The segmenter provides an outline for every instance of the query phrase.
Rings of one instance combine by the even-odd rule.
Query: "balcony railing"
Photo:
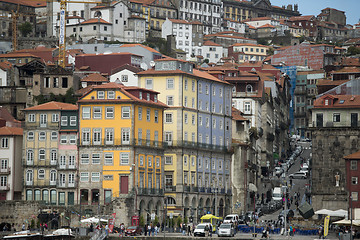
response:
[[[149,188],[138,188],[138,190],[137,194],[140,195],[163,195],[164,193],[163,189]]]
[[[124,141],[121,139],[115,139],[111,141],[107,141],[106,139],[101,139],[101,140],[94,142],[89,142],[79,141],[79,145],[83,147],[90,146],[88,147],[99,146],[134,146],[143,147],[160,148],[164,148],[166,144],[165,142],[157,141],[142,139],[133,139],[128,141]]]
[[[165,187],[165,191],[168,192],[176,192],[176,186],[168,185]]]
[[[74,182],[75,183],[61,182],[57,182],[56,186],[59,188],[74,188],[76,187],[76,183]]]
[[[211,188],[206,188],[206,193],[212,193]]]
[[[190,192],[190,186],[184,186],[184,192]]]
[[[199,187],[199,192],[205,192],[205,187]]]
[[[0,174],[6,174],[6,175],[11,173],[11,171],[10,167],[6,167],[8,168],[1,168],[0,170]]]
[[[8,184],[4,185],[0,185],[0,190],[5,191],[10,190],[10,185]]]

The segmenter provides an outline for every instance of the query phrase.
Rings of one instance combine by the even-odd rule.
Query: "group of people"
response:
[[[160,223],[157,223],[156,225],[152,223],[148,224],[145,224],[144,229],[144,235],[147,236],[147,235],[150,236],[157,236],[157,235],[160,230]]]
[[[182,230],[182,235],[187,236],[185,235],[189,236],[193,236],[193,233],[195,229],[195,225],[193,223],[191,224],[192,223],[187,224],[183,223],[184,224],[180,224],[181,232]]]

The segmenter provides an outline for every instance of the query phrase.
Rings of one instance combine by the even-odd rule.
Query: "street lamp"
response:
[[[168,203],[167,197],[164,197],[164,201],[166,206],[165,207],[165,212],[164,210],[165,214],[165,219],[164,220],[165,222],[163,231],[164,233],[164,240],[166,238],[166,234],[165,231],[166,233],[167,218],[167,201]]]

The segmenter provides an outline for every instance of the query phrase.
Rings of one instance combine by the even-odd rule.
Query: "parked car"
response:
[[[195,237],[198,236],[206,236],[205,227],[207,226],[210,230],[211,231],[213,227],[212,226],[210,223],[201,223],[197,225],[194,231],[194,235]]]
[[[289,175],[289,178],[292,179],[305,179],[307,178],[307,174],[305,172],[299,171],[300,172],[296,172],[294,173]]]
[[[283,173],[283,169],[280,167],[275,167],[274,169],[275,175],[279,176],[280,175]]]
[[[226,223],[224,223],[220,225],[218,229],[218,237],[226,236],[231,237],[233,237],[235,234],[235,230],[232,224]]]
[[[229,214],[231,215],[227,215],[224,219],[223,223],[232,223],[237,224],[239,220],[239,216],[236,214]]]
[[[132,236],[141,235],[142,233],[142,228],[139,226],[128,226],[125,230],[125,236]]]

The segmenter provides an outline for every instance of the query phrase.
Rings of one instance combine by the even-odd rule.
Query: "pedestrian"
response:
[[[191,226],[189,223],[187,227],[188,236],[191,236]]]
[[[157,236],[158,230],[158,226],[156,224],[154,228],[155,234],[155,236]]]
[[[148,236],[152,235],[151,234],[152,227],[152,223],[151,222],[148,226]]]
[[[25,231],[26,227],[25,229],[25,224],[23,224],[22,227],[22,231]]]
[[[148,228],[147,224],[145,224],[144,229],[144,234],[146,237],[148,229]]]
[[[109,232],[109,227],[107,223],[105,226],[106,237],[107,236]]]
[[[209,228],[207,224],[204,229],[206,237],[207,236],[209,236]]]

